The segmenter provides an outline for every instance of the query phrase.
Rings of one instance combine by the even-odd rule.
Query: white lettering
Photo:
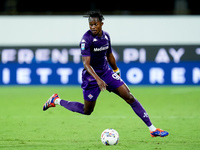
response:
[[[120,80],[121,79],[119,75],[116,73],[112,74],[112,77],[117,80]]]
[[[43,84],[47,84],[48,82],[48,76],[52,74],[52,70],[49,68],[38,68],[36,71],[36,72],[40,77],[40,82]]]
[[[74,56],[73,57],[73,62],[76,63],[76,64],[81,62],[81,56],[80,58],[81,54],[81,53],[80,49],[76,48],[73,48],[69,50],[70,55]]]
[[[18,52],[18,63],[21,64],[25,63],[30,64],[31,64],[32,60],[34,56],[33,51],[29,49],[20,49]]]
[[[2,56],[1,60],[2,58],[2,63],[5,64],[5,63],[15,61],[16,57],[15,54],[16,56],[16,50],[14,49],[6,49],[2,50]]]
[[[69,74],[70,76],[73,72],[74,71],[70,68],[58,68],[57,70],[57,74],[60,75],[60,82],[63,84],[67,84],[69,81]]]
[[[170,61],[170,59],[168,55],[166,50],[163,48],[159,49],[159,50],[156,56],[155,61],[157,63],[169,63]]]
[[[131,61],[135,61],[139,60],[140,63],[145,63],[146,61],[146,50],[143,48],[142,48],[139,50],[138,50],[134,48],[126,48],[125,50],[124,48],[123,55],[123,61],[126,63],[130,63]]]
[[[50,50],[48,49],[37,49],[35,53],[36,62],[40,63],[40,62],[44,61],[48,61],[50,57],[49,58],[50,52]]]
[[[185,68],[181,67],[177,68],[172,68],[171,73],[171,79],[172,83],[177,84],[181,84],[185,83],[186,79],[185,78],[185,72],[186,72]]]
[[[16,77],[17,75],[16,80],[18,84],[30,84],[31,82],[30,73],[31,75],[31,69],[29,68],[18,68],[16,72]]]
[[[139,51],[139,62],[141,63],[145,63],[146,61],[146,50],[143,48],[142,47]]]
[[[84,68],[79,68],[78,71],[78,83],[81,84],[82,84],[82,72]]]
[[[197,55],[200,55],[200,48],[196,48],[196,50],[195,51]]]
[[[137,84],[141,82],[143,78],[143,73],[141,69],[137,68],[132,68],[128,70],[126,76],[127,80],[131,83],[133,84]]]
[[[94,48],[95,53],[97,51],[101,51],[106,50],[110,47],[108,46],[104,46],[106,47]]]
[[[200,68],[196,67],[194,68],[193,69],[193,77],[192,75],[193,83],[197,84],[198,82],[199,84],[200,78]]]
[[[123,55],[123,59],[125,63],[130,63],[132,61],[136,61],[138,59],[139,55],[138,50],[134,48],[126,48],[125,50],[124,48]]]
[[[52,52],[52,56],[51,54],[52,58],[51,59],[53,63],[57,63],[60,62],[62,64],[66,64],[68,61],[68,53],[67,49],[62,49],[62,51],[60,51],[57,49],[53,49]]]
[[[156,83],[163,84],[164,82],[164,70],[161,68],[150,68],[149,73],[149,79],[150,83],[155,84]]]
[[[2,80],[4,84],[9,84],[10,82],[10,70],[8,68],[4,68],[2,71]]]
[[[171,48],[170,47],[169,52],[173,58],[175,63],[179,63],[180,62],[180,58],[181,58],[185,51],[183,48],[179,48],[177,51],[173,48]]]

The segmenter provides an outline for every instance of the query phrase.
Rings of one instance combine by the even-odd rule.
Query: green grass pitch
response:
[[[98,99],[94,112],[90,116],[86,116],[71,112],[60,106],[56,106],[55,108],[51,108],[45,112],[42,111],[43,103],[54,93],[58,93],[61,98],[73,101],[78,101],[83,102],[82,89],[77,86],[72,87],[66,86],[0,86],[1,93],[0,108],[0,150],[7,150],[65,150],[63,149],[72,150],[128,150],[128,149],[135,150],[180,150],[193,150],[200,149],[200,86],[134,86],[130,87],[131,91],[142,104],[148,113],[153,124],[157,127],[168,131],[170,135],[164,138],[152,138],[147,127],[132,110],[130,106],[121,99],[115,95],[106,91],[101,93]],[[115,146],[105,146],[101,143],[100,136],[102,131],[107,128],[113,128],[118,131],[120,136],[119,143]]]

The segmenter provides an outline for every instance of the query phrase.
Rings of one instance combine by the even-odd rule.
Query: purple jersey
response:
[[[123,80],[115,73],[109,68],[107,58],[107,54],[111,53],[112,51],[109,34],[103,31],[101,32],[103,32],[101,37],[96,36],[92,35],[91,31],[89,29],[83,36],[80,43],[82,57],[90,56],[90,64],[99,77],[108,85],[106,88],[110,92],[117,88],[123,84],[124,84]],[[91,101],[95,101],[100,93],[100,89],[97,84],[96,80],[85,70],[87,69],[83,69],[82,76],[82,81],[83,81],[81,86],[83,90],[83,95],[85,100]]]
[[[109,69],[107,60],[106,56],[107,54],[112,52],[111,47],[109,34],[103,31],[102,32],[102,36],[100,37],[92,35],[91,31],[89,29],[83,36],[81,41],[80,44],[81,49],[81,53],[83,57],[85,56],[89,56],[91,57],[90,64],[98,75],[102,74],[104,72]],[[84,69],[83,71],[83,75],[87,72]]]

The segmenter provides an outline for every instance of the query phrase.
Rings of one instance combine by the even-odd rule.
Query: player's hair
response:
[[[92,11],[89,11],[86,13],[87,14],[82,17],[88,17],[86,18],[90,19],[90,17],[96,17],[101,21],[105,20],[104,19],[103,15],[101,14],[100,10],[96,10]]]

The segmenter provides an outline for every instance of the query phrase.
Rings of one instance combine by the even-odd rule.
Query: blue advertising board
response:
[[[136,63],[132,63],[126,64],[118,61],[118,66],[121,71],[121,77],[127,84],[132,85],[136,85],[140,84],[145,85],[173,85],[171,84],[180,85],[185,85],[183,84],[192,85],[200,85],[200,62],[183,62],[176,64],[177,63],[159,64],[153,62],[149,62],[144,64]],[[0,64],[0,85],[6,85],[10,84],[13,85],[17,84],[22,85],[44,85],[53,84],[60,85],[58,84],[65,85],[81,85],[81,79],[82,75],[81,74],[83,67],[82,63],[74,64],[76,63],[60,64],[50,64],[52,63],[47,64],[43,63],[39,64],[19,64],[13,63],[15,64]]]
[[[114,46],[113,52],[117,62],[117,64],[121,71],[121,77],[127,84],[132,85],[200,85],[200,46],[190,46],[185,46]],[[81,59],[80,49],[78,47],[62,46],[58,47],[0,47],[0,85],[80,85],[81,81],[83,65]]]

